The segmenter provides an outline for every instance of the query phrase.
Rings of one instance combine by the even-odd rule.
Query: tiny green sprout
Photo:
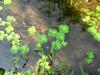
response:
[[[68,25],[62,24],[59,26],[59,30],[61,33],[65,33],[64,34],[69,32],[69,29]]]
[[[94,52],[92,51],[88,51],[86,54],[86,60],[88,64],[89,62],[89,64],[93,62],[94,58]]]
[[[65,37],[66,36],[62,33],[57,33],[56,38],[56,39],[60,41],[64,41]]]
[[[94,39],[99,42],[100,42],[100,33],[98,32],[94,35]]]
[[[0,6],[0,11],[4,9],[2,8],[4,7]]]
[[[57,30],[53,28],[50,28],[48,32],[48,35],[54,37],[56,36],[57,32]]]
[[[35,26],[30,26],[32,27],[28,28],[28,30],[27,30],[30,35],[32,35],[36,34],[36,30]]]
[[[0,31],[0,40],[4,40],[5,36],[4,31]]]
[[[37,41],[40,43],[46,43],[48,41],[47,36],[48,35],[42,34],[40,36],[39,34]]]
[[[19,47],[19,51],[23,54],[26,54],[29,50],[29,49],[28,45],[22,45]]]
[[[15,16],[7,16],[6,21],[7,19],[8,24],[9,22],[12,23],[16,21],[17,20],[13,17]]]
[[[10,25],[11,26],[7,26],[5,29],[5,31],[8,33],[12,33],[10,32],[14,31],[14,27]]]
[[[91,35],[95,35],[97,31],[94,27],[88,27],[87,29],[87,33],[88,31]]]
[[[10,49],[12,53],[16,54],[19,50],[19,47],[21,46],[17,45],[12,45],[11,49]]]
[[[7,5],[11,4],[12,2],[12,0],[4,0],[4,4]]]

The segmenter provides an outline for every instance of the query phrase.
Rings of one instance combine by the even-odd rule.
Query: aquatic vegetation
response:
[[[53,28],[50,28],[48,32],[48,35],[54,37],[56,36],[57,32],[57,30]]]
[[[82,20],[82,21],[86,23],[87,27],[87,31],[93,36],[96,41],[100,42],[99,36],[98,36],[100,32],[99,28],[100,30],[100,21],[99,23],[100,17],[100,6],[97,6],[96,9],[96,11],[94,12],[87,9],[84,9],[85,15],[84,19],[83,17]]]
[[[8,32],[8,34],[12,32],[13,30],[14,32],[14,27],[10,25],[6,27],[5,30],[7,34]]]
[[[97,72],[100,72],[100,68],[97,68]]]
[[[95,35],[97,32],[97,31],[94,27],[88,27],[87,29],[87,33],[88,31],[91,35]]]
[[[94,35],[94,39],[99,42],[100,42],[100,33],[98,32]]]
[[[86,62],[89,64],[93,62],[94,58],[94,52],[92,51],[88,51],[86,54]]]
[[[61,33],[57,33],[56,38],[56,39],[60,41],[64,41],[65,39],[65,34]]]
[[[27,29],[29,30],[27,30],[29,34],[29,35],[33,35],[36,34],[36,30],[35,26],[31,26],[31,27]]]
[[[0,40],[4,40],[5,38],[4,31],[0,31]]]
[[[4,4],[7,5],[11,4],[12,2],[12,0],[4,0]]]
[[[0,6],[0,11],[4,9],[2,8],[4,7]]]
[[[46,34],[40,34],[38,37],[37,41],[42,44],[42,43],[46,43],[48,39]]]
[[[59,26],[59,30],[60,32],[65,34],[66,32],[66,35],[69,31],[69,29],[68,25],[62,24]]]

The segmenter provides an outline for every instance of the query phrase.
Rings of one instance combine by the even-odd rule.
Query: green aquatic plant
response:
[[[26,54],[29,50],[29,49],[28,45],[12,45],[11,50],[12,53],[16,54],[17,52],[21,52],[22,54]]]
[[[4,0],[4,4],[7,5],[11,4],[12,2],[12,0]]]
[[[48,39],[46,34],[41,34],[40,36],[39,34],[37,41],[40,43],[45,43],[49,40]]]
[[[69,31],[69,29],[68,25],[62,24],[59,26],[59,30],[60,32],[65,34],[66,32],[66,35]]]
[[[87,33],[88,31],[91,35],[95,35],[97,32],[96,28],[92,27],[88,27],[87,29]]]
[[[0,40],[4,40],[5,39],[5,35],[4,31],[0,31]]]
[[[61,33],[57,33],[56,38],[56,39],[60,41],[64,41],[65,39],[65,34]]]
[[[20,46],[18,45],[13,45],[10,50],[11,50],[12,53],[16,54],[19,50]]]
[[[0,6],[0,11],[4,9],[2,8],[4,7]]]
[[[87,32],[89,32],[93,37],[96,41],[100,42],[99,32],[100,33],[99,31],[98,31],[100,23],[99,20],[100,22],[100,6],[98,6],[100,5],[96,6],[96,10],[95,11],[91,11],[87,9],[84,9],[84,11],[85,15],[83,19],[82,17],[82,21],[86,24],[88,28],[87,27]]]
[[[5,30],[7,34],[8,32],[8,34],[12,32],[13,30],[14,32],[14,27],[10,25],[6,27]]]
[[[50,28],[48,32],[48,35],[54,37],[56,36],[57,32],[57,30],[53,28]]]
[[[11,23],[15,22],[16,18],[15,20],[14,16],[7,16],[6,21]]]
[[[100,42],[100,33],[98,32],[94,35],[94,39],[99,42]]]
[[[35,71],[37,75],[42,74],[40,75],[44,75],[47,71],[49,71],[51,68],[48,61],[48,56],[42,55],[38,61],[38,63],[37,63]]]
[[[94,52],[92,51],[88,51],[86,54],[86,62],[89,64],[93,62],[94,58]]]
[[[98,69],[95,71],[100,72],[100,68],[96,68]]]
[[[35,26],[31,26],[31,27],[27,29],[29,30],[27,30],[29,34],[29,35],[33,35],[36,34],[36,30]]]
[[[27,54],[25,53],[29,52],[29,48],[27,44],[23,45],[22,44],[19,48],[19,51],[23,54]]]

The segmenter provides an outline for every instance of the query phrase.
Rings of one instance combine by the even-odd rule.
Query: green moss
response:
[[[56,38],[56,39],[60,41],[64,41],[65,37],[66,36],[62,33],[57,33]]]

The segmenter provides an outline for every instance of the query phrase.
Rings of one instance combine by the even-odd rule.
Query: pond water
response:
[[[5,10],[0,13],[0,17],[5,19],[6,15],[14,15],[17,20],[14,26],[15,26],[15,31],[20,34],[23,35],[23,40],[27,41],[27,42],[31,43],[32,46],[37,36],[33,37],[27,36],[26,30],[29,26],[34,25],[36,26],[38,33],[44,33],[49,27],[54,26],[52,25],[58,26],[58,24],[65,23],[69,24],[70,23],[72,25],[69,25],[70,29],[70,33],[67,35],[66,36],[66,42],[67,40],[69,44],[68,45],[66,48],[64,48],[58,52],[56,56],[56,60],[54,62],[55,66],[56,65],[62,62],[63,62],[68,65],[72,65],[76,68],[76,72],[79,72],[78,70],[79,68],[79,64],[85,65],[83,66],[88,68],[87,69],[90,71],[91,75],[98,75],[95,72],[97,67],[99,67],[100,69],[100,54],[99,56],[100,50],[100,43],[99,43],[92,39],[92,38],[87,32],[83,31],[82,30],[82,25],[80,23],[74,24],[72,24],[68,21],[71,19],[67,17],[63,18],[61,12],[59,8],[57,8],[57,5],[49,2],[45,2],[42,0],[30,0],[29,4],[28,2],[27,4],[27,0],[14,0],[14,3],[6,8]],[[4,41],[0,41],[0,68],[9,69],[11,68],[13,55],[10,51],[10,45],[6,40]],[[85,63],[84,60],[86,53],[89,49],[90,50],[94,51],[95,55],[95,59],[93,63],[94,64],[88,65],[83,64]],[[32,69],[32,66],[36,65],[36,62],[38,58],[38,54],[34,53],[30,53],[29,57],[30,57],[29,61],[27,63],[25,68],[29,68]],[[47,8],[49,7],[46,6],[49,5],[49,3],[52,7]],[[61,17],[60,20],[57,18]],[[24,61],[20,63],[23,64],[24,62]],[[79,75],[77,73],[75,74]],[[50,10],[48,9],[50,8]]]

